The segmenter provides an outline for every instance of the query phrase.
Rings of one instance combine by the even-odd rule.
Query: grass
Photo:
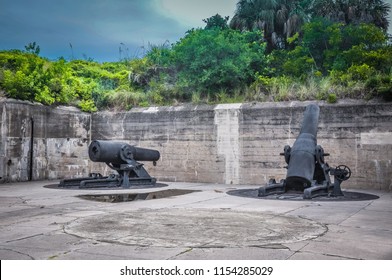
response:
[[[213,104],[232,103],[255,102],[264,102],[269,101],[274,102],[300,100],[300,101],[311,100],[324,100],[330,103],[335,103],[340,99],[350,98],[357,99],[372,99],[375,95],[375,91],[370,89],[366,82],[360,81],[348,80],[345,84],[338,82],[329,76],[323,77],[310,76],[305,79],[294,78],[285,76],[271,78],[263,77],[248,87],[230,91],[223,89],[216,93],[205,94],[198,92],[179,95],[176,89],[161,86],[153,87],[147,92],[122,90],[116,92],[112,91],[104,95],[106,108],[112,108],[116,110],[129,110],[134,107],[142,107],[168,105],[176,105],[188,102],[195,104]],[[184,100],[185,95],[190,98]]]
[[[345,86],[340,84],[334,83],[330,77],[316,77],[310,76],[304,80],[296,79],[284,76],[284,77],[271,78],[268,80],[262,78],[263,84],[259,85],[252,85],[247,94],[247,101],[276,101],[274,102],[284,101],[301,100],[299,101],[312,100],[325,100],[328,102],[334,103],[339,99],[349,98],[364,99],[367,97],[371,96],[371,92],[367,89],[364,82],[360,81],[351,81]]]
[[[113,91],[105,94],[105,98],[107,103],[107,106],[116,110],[129,110],[135,106],[146,105],[147,99],[146,93],[140,92],[127,91],[123,90],[125,91]]]

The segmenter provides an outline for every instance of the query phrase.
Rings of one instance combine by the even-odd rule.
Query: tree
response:
[[[310,73],[319,72],[328,75],[333,71],[342,75],[353,70],[363,71],[368,69],[385,73],[389,73],[392,66],[392,57],[391,55],[392,47],[387,44],[388,37],[381,29],[372,24],[352,24],[346,25],[342,23],[332,21],[325,18],[316,18],[303,26],[303,35],[297,46],[292,51],[273,51],[273,59],[277,61],[276,66],[281,68],[283,72],[278,74],[306,78]]]
[[[213,16],[203,20],[206,24],[205,30],[206,29],[210,29],[215,28],[222,29],[220,30],[226,29],[229,27],[228,24],[229,17],[227,16],[223,18],[221,15],[217,14]]]
[[[388,17],[391,7],[389,4],[381,0],[315,0],[312,7],[312,16],[319,16],[327,18],[335,22],[341,22],[346,24],[350,24],[371,23],[384,30],[387,31],[389,24]]]
[[[200,29],[192,30],[173,47],[173,63],[178,74],[178,84],[182,87],[184,91],[200,93],[204,97],[211,94],[216,94],[220,91],[225,91],[232,94],[236,89],[244,87],[259,69],[255,69],[252,67],[261,67],[265,62],[265,44],[261,42],[261,37],[259,32],[254,36],[254,32],[240,32],[230,29],[222,30],[216,28],[212,29]]]
[[[40,48],[38,44],[35,43],[37,42],[32,42],[34,43],[30,43],[27,45],[25,47],[26,52],[34,54],[39,55],[40,51]]]
[[[230,27],[234,29],[245,30],[262,30],[264,33],[264,37],[267,42],[267,53],[275,49],[284,49],[288,46],[286,40],[300,30],[302,25],[306,22],[310,20],[310,11],[307,9],[312,1],[308,0],[240,0],[237,4],[237,8],[235,14],[230,23]]]

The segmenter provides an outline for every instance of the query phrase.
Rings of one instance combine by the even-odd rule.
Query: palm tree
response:
[[[274,49],[280,49],[287,48],[286,40],[301,30],[302,25],[307,22],[313,17],[324,17],[334,21],[342,22],[346,24],[372,23],[386,31],[389,25],[388,16],[391,6],[383,0],[239,0],[237,4],[236,12],[230,23],[230,28],[241,30],[262,30],[264,33],[264,37],[267,42],[267,52],[272,51]]]
[[[389,25],[388,14],[391,9],[391,5],[381,0],[315,0],[312,9],[313,11],[312,16],[320,16],[325,17],[333,21],[338,21],[347,24],[371,23],[384,30],[387,31]]]
[[[230,27],[234,29],[245,30],[263,30],[265,39],[267,42],[267,51],[270,51],[274,49],[282,49],[287,46],[286,39],[290,37],[300,30],[302,24],[310,19],[308,8],[313,1],[309,0],[240,0],[237,4],[236,12],[230,23]]]

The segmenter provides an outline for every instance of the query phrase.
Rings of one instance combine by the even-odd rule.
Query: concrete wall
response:
[[[126,113],[114,113],[106,112],[94,114],[92,122],[92,139],[108,139],[125,140],[129,143],[143,147],[158,149],[162,156],[156,168],[147,163],[148,171],[160,180],[236,184],[263,184],[271,178],[282,179],[286,174],[284,158],[280,156],[284,146],[293,144],[299,132],[302,121],[305,103],[301,102],[290,103],[234,104],[212,106],[194,106],[136,109]],[[351,179],[344,183],[344,187],[392,190],[392,106],[386,103],[380,104],[351,101],[347,102],[332,105],[319,103],[321,109],[318,136],[318,142],[331,156],[325,158],[332,168],[343,163],[352,169],[353,174]],[[102,165],[96,164],[93,169],[104,171]]]
[[[162,157],[155,168],[151,163],[145,163],[148,172],[162,181],[180,181],[262,185],[271,178],[282,179],[286,173],[284,158],[279,155],[287,144],[292,145],[298,135],[306,103],[300,102],[286,103],[236,104],[209,106],[188,106],[133,109],[128,112],[102,112],[91,115],[65,109],[50,109],[45,107],[16,103],[3,103],[0,110],[1,116],[0,176],[9,180],[26,180],[26,162],[29,143],[28,124],[30,115],[43,127],[34,142],[34,146],[37,151],[35,159],[34,179],[73,177],[86,175],[91,171],[97,171],[105,174],[112,172],[104,164],[88,162],[87,146],[90,139],[109,139],[125,141],[130,144],[159,150]],[[343,184],[343,187],[383,189],[392,190],[392,107],[390,103],[369,103],[354,101],[346,101],[332,105],[320,103],[320,115],[318,135],[318,142],[330,156],[325,159],[333,167],[340,164],[347,164],[353,171],[352,178]],[[12,160],[11,166],[7,165],[8,158]],[[10,124],[16,127],[10,129]]]
[[[25,181],[29,179],[31,163],[31,135],[33,131],[33,143],[32,180],[65,178],[65,177],[85,175],[88,171],[88,159],[87,148],[90,138],[90,128],[91,116],[70,108],[52,108],[39,105],[32,105],[31,103],[12,100],[8,99],[0,102],[0,125],[1,129],[0,138],[0,182],[17,181]]]

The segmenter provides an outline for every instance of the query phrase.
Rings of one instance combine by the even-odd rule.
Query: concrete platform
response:
[[[184,183],[169,183],[162,188],[127,190],[63,190],[44,188],[44,185],[53,184],[58,182],[31,182],[0,185],[0,260],[19,259],[81,259],[97,260],[102,259],[175,260],[198,259],[202,260],[219,259],[255,260],[264,259],[274,260],[345,259],[392,260],[392,194],[367,190],[359,191],[380,196],[377,200],[359,201],[284,201],[247,198],[228,195],[227,191],[240,188],[257,188],[253,186],[242,186]],[[169,197],[177,191],[166,191],[164,196],[154,195],[131,201],[114,203],[82,199],[79,195],[128,195],[178,189],[199,191]]]

